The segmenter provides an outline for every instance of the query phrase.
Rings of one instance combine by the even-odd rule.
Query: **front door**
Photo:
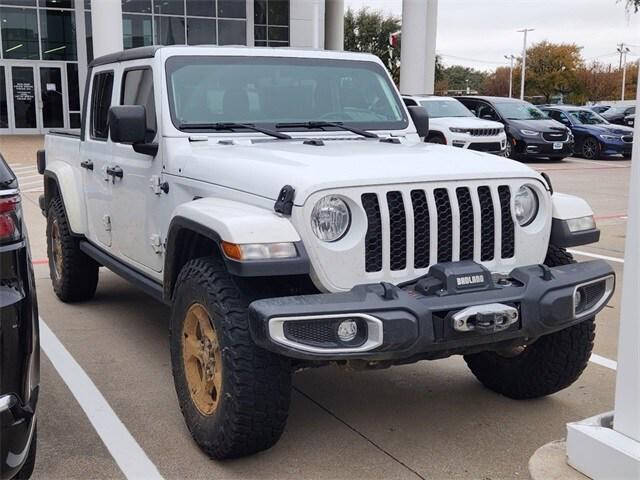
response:
[[[6,124],[7,132],[17,134],[24,133],[28,134],[47,133],[50,129],[65,128],[67,115],[66,71],[63,64],[51,62],[44,63],[24,62],[6,62],[0,73],[0,129],[3,128],[2,116],[3,112],[1,104],[3,92],[6,98],[7,119]],[[4,79],[5,89],[1,88]]]

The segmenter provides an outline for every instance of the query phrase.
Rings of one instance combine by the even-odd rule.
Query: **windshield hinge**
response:
[[[290,216],[292,211],[293,206],[293,202],[295,194],[295,190],[291,185],[286,185],[282,187],[282,188],[274,205],[274,211],[282,215]]]

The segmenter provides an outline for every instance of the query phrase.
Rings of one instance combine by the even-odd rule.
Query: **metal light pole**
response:
[[[522,61],[521,84],[520,100],[524,100],[525,86],[525,78],[526,60],[527,38],[527,33],[536,29],[527,28],[517,31],[524,34],[523,44]]]
[[[621,101],[624,101],[625,97],[626,77],[627,59],[627,55],[631,50],[627,47],[622,47],[618,50],[621,54],[622,64],[622,80],[621,97]]]
[[[515,57],[512,53],[511,55],[504,55],[504,58],[510,60],[510,67],[509,86],[509,98],[512,98],[513,75],[513,64]]]

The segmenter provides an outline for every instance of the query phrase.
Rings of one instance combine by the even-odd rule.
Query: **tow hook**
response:
[[[519,315],[518,310],[514,307],[498,303],[493,304],[470,306],[452,315],[452,325],[453,329],[459,332],[467,332],[474,331],[481,334],[489,334],[499,332],[504,330],[518,321]]]

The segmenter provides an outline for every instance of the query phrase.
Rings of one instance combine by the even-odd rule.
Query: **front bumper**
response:
[[[410,361],[526,344],[540,337],[566,328],[592,317],[600,311],[611,297],[615,284],[615,273],[605,261],[593,261],[550,268],[539,265],[517,268],[506,277],[495,279],[480,265],[468,261],[434,265],[428,275],[408,285],[372,284],[355,286],[350,292],[297,296],[257,300],[250,305],[249,313],[251,334],[255,342],[263,348],[296,359],[318,361],[360,359],[370,361]],[[354,323],[361,336],[342,343],[337,334],[339,325],[346,321]],[[575,290],[581,291],[579,300]],[[350,333],[348,327],[342,333]]]
[[[630,155],[632,152],[633,142],[613,141],[601,141],[602,149],[602,155],[608,156],[609,155],[618,155],[616,154]]]
[[[570,156],[574,150],[574,144],[572,141],[556,142],[550,142],[537,137],[533,137],[529,138],[521,138],[512,140],[514,150],[517,155],[529,158],[534,158],[549,157],[553,158]],[[562,144],[561,148],[555,148],[554,144]]]

